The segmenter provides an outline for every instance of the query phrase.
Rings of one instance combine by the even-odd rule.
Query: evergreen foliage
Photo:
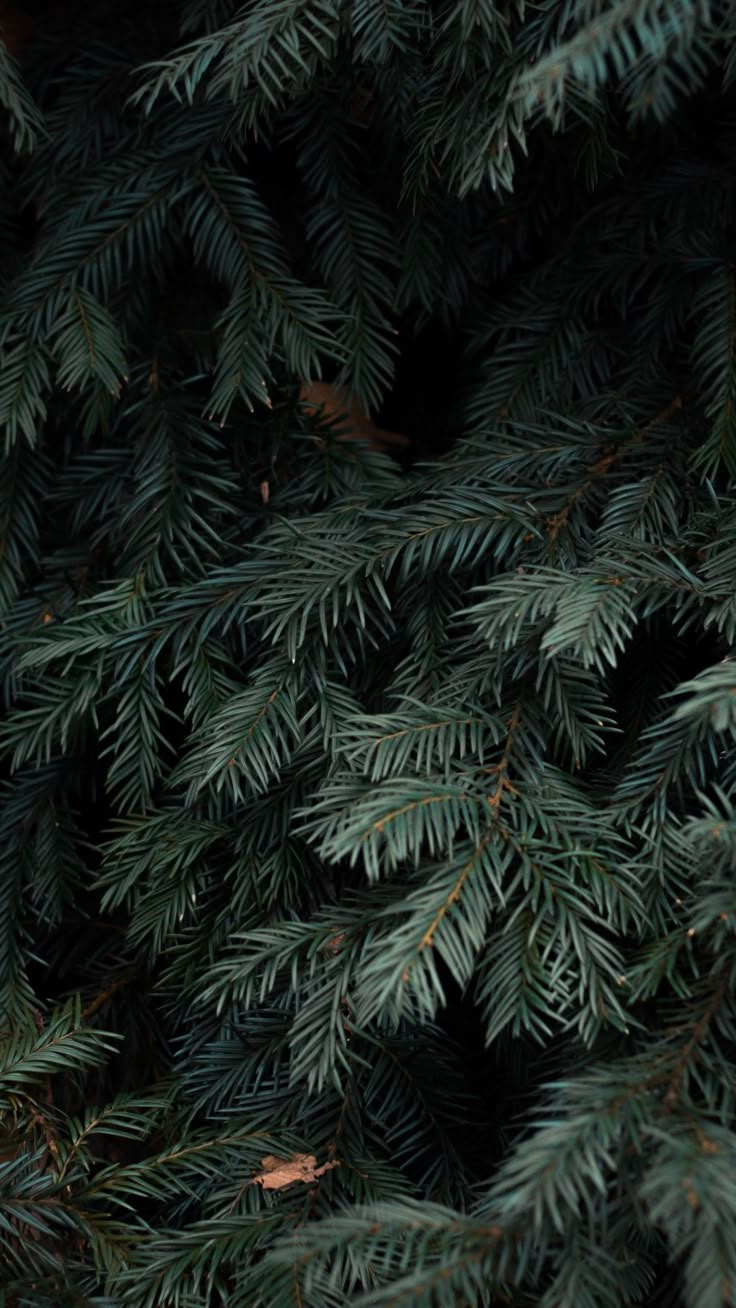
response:
[[[250,0],[114,1],[95,7],[67,0],[33,14],[29,43],[1,54],[0,324],[1,1000],[0,1291],[5,1308],[390,1308],[608,1308],[736,1305],[736,270],[736,28],[726,0]],[[298,385],[323,375],[412,443],[404,466],[304,411]]]

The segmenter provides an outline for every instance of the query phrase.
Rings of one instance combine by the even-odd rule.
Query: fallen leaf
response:
[[[298,1182],[310,1184],[326,1172],[340,1165],[339,1161],[334,1160],[317,1167],[315,1155],[296,1153],[286,1159],[268,1155],[261,1159],[262,1171],[253,1178],[253,1183],[257,1183],[265,1190],[278,1190]]]
[[[322,423],[336,423],[346,428],[339,432],[339,440],[363,439],[373,450],[382,451],[388,446],[407,446],[408,438],[403,434],[381,428],[374,424],[355,401],[349,401],[344,388],[321,382],[305,382],[300,386],[299,400],[313,418]]]

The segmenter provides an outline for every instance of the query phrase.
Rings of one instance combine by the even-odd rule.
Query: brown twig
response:
[[[88,1020],[114,993],[130,984],[134,978],[134,973],[130,975],[119,977],[110,982],[105,988],[86,1005],[81,1014],[83,1020]]]
[[[637,428],[629,438],[616,447],[609,447],[597,461],[588,467],[586,479],[571,494],[563,508],[548,521],[548,530],[551,541],[555,541],[561,530],[566,527],[572,510],[577,502],[597,479],[605,475],[610,469],[632,445],[638,444],[646,433],[656,426],[666,421],[676,412],[681,409],[691,393],[690,389],[681,394],[676,394],[643,428]]]
[[[520,717],[520,703],[517,702],[509,719],[507,735],[501,760],[491,769],[496,775],[497,781],[494,791],[486,799],[493,812],[493,819],[476,850],[468,861],[464,864],[452,889],[439,908],[417,947],[419,953],[432,946],[435,933],[451,906],[459,900],[462,890],[479,854],[484,850],[497,826],[500,804],[504,791],[516,793],[507,775],[514,738]]]
[[[679,1097],[682,1083],[690,1060],[696,1055],[698,1047],[704,1038],[717,1011],[728,985],[728,972],[724,970],[707,1007],[698,1020],[689,1039],[682,1049],[674,1070],[664,1100],[665,1108],[670,1112],[675,1106]]]

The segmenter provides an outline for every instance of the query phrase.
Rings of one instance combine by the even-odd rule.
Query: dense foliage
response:
[[[0,608],[2,678],[0,846],[2,973],[0,1240],[5,1308],[305,1308],[512,1305],[516,1308],[709,1308],[736,1303],[736,751],[736,265],[736,29],[726,0],[249,0],[115,0],[95,6],[67,1],[29,12],[2,58]],[[299,385],[321,376],[342,386],[376,421],[410,436],[404,464],[319,422],[298,402]]]

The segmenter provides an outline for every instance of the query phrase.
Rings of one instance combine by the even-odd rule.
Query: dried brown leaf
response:
[[[381,428],[372,422],[355,400],[350,400],[345,389],[325,382],[303,382],[300,388],[299,398],[306,411],[320,423],[338,422],[346,428],[340,432],[339,439],[345,441],[360,439],[366,441],[371,448],[377,451],[384,451],[387,447],[408,445],[408,439],[404,434]]]
[[[329,1161],[318,1168],[315,1155],[296,1153],[289,1158],[280,1158],[273,1155],[268,1155],[261,1159],[262,1171],[253,1178],[253,1182],[259,1184],[265,1190],[279,1190],[297,1182],[309,1184],[314,1182],[326,1172],[340,1165],[338,1160]]]

